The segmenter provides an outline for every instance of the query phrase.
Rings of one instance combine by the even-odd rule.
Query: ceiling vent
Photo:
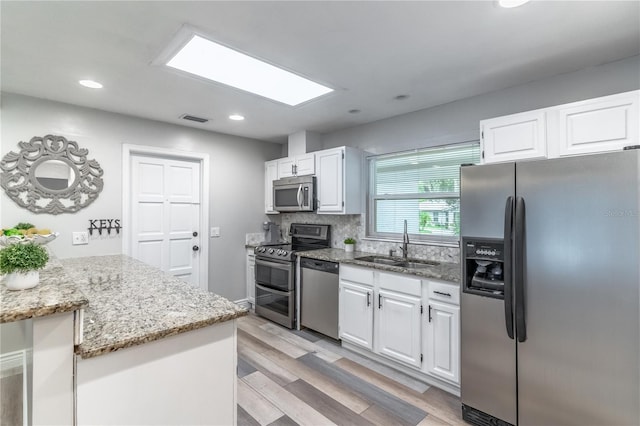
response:
[[[187,114],[185,114],[179,117],[182,119],[192,121],[200,123],[205,123],[209,121],[209,119],[199,117]]]

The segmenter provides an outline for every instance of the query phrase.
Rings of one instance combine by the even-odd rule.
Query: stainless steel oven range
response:
[[[296,296],[295,292],[296,260],[296,252],[330,247],[330,225],[308,224],[295,223],[290,225],[291,244],[275,244],[262,245],[255,248],[255,251],[255,313],[291,329],[296,328]]]

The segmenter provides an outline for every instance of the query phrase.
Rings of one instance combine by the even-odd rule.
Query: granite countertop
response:
[[[323,249],[298,252],[298,256],[308,258],[361,266],[383,271],[394,272],[414,275],[425,278],[437,279],[460,285],[461,279],[461,266],[457,263],[440,262],[438,265],[425,268],[418,269],[387,265],[361,261],[355,258],[366,256],[370,256],[389,257],[379,254],[355,251],[349,253],[341,249],[329,248],[331,249]]]
[[[83,341],[75,350],[83,358],[90,358],[117,350],[234,319],[246,315],[248,311],[225,298],[189,285],[180,280],[153,267],[124,255],[114,255],[60,260],[71,282],[75,282],[90,302],[84,309]]]
[[[4,284],[0,285],[0,323],[4,323],[45,316],[58,313],[74,311],[86,305],[88,300],[75,283],[70,282],[64,273],[59,260],[52,258],[40,272],[40,283],[32,289],[20,290],[9,290]]]

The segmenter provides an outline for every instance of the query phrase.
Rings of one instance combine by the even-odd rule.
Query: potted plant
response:
[[[348,252],[353,252],[354,250],[355,244],[356,242],[354,238],[349,237],[344,240],[345,247],[345,251]]]
[[[49,255],[44,247],[31,243],[19,244],[12,244],[0,250],[0,273],[7,274],[5,278],[5,285],[11,290],[21,290],[35,287],[39,282],[39,270],[45,266],[49,258]]]

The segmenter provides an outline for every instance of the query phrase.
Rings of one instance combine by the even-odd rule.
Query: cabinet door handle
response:
[[[452,294],[448,293],[437,291],[434,290],[433,293],[448,297],[451,297],[451,295]]]
[[[428,318],[428,322],[432,322],[432,315],[431,313],[432,309],[431,305],[429,305]]]
[[[371,304],[371,298],[370,300],[371,293],[369,292],[367,292],[367,306],[368,308]]]
[[[382,306],[382,301],[381,294],[379,294],[378,297],[378,306],[380,310]]]

